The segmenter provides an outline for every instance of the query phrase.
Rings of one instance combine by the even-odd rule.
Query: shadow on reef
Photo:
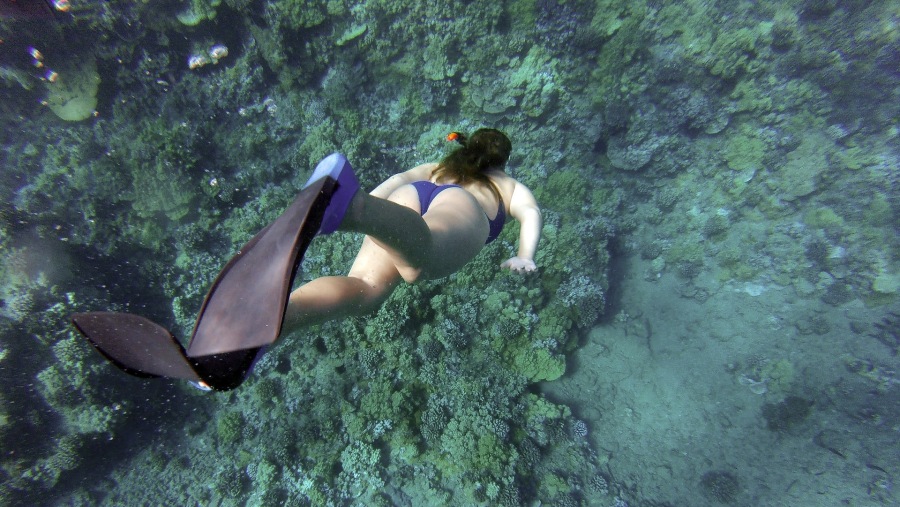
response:
[[[100,483],[120,462],[162,435],[158,433],[172,420],[188,420],[198,407],[181,403],[176,385],[157,382],[143,382],[122,376],[74,332],[69,320],[71,313],[94,307],[111,307],[110,301],[122,302],[120,307],[172,322],[172,314],[165,304],[160,282],[147,279],[133,260],[147,255],[139,249],[122,249],[120,258],[107,256],[88,246],[42,238],[31,228],[6,238],[10,248],[4,259],[5,276],[12,277],[9,267],[16,266],[17,285],[4,288],[0,332],[2,361],[0,380],[5,387],[0,398],[3,408],[0,438],[4,452],[0,460],[0,473],[6,496],[14,492],[14,500],[33,505],[33,498],[63,497],[88,483]],[[155,400],[151,406],[146,403],[147,398]]]
[[[766,421],[768,429],[772,431],[787,431],[804,422],[810,414],[814,402],[797,396],[789,396],[777,403],[767,403],[762,408],[762,414]]]
[[[625,277],[628,272],[629,256],[620,236],[611,236],[608,241],[609,259],[607,273],[608,287],[605,294],[606,298],[604,311],[600,316],[596,324],[601,325],[609,324],[613,322],[617,315],[623,308],[621,303],[622,293],[622,288],[626,281]]]

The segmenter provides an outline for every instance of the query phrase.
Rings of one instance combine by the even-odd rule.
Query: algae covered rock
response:
[[[192,27],[197,25],[204,21],[214,19],[216,15],[216,9],[220,4],[222,0],[192,0],[176,15],[176,19],[183,25]]]
[[[810,135],[805,138],[797,149],[787,155],[787,161],[779,172],[781,183],[778,189],[782,191],[782,199],[792,200],[812,194],[818,189],[819,179],[822,173],[827,172],[828,164],[825,153],[821,146],[828,146],[827,140],[820,136]]]
[[[80,121],[92,117],[95,111],[97,103],[96,96],[100,82],[100,77],[97,72],[95,59],[91,57],[84,60],[81,64],[68,69],[60,70],[55,79],[47,82],[48,94],[45,101],[50,110],[60,118],[67,121]]]
[[[754,133],[751,128],[741,129],[741,132],[728,138],[723,155],[728,167],[735,171],[743,173],[751,170],[755,171],[760,169],[763,165],[763,158],[769,149],[764,140]]]
[[[900,290],[900,274],[887,272],[882,272],[875,277],[872,284],[873,290],[881,294],[897,294]]]
[[[654,120],[657,116],[656,107],[648,104],[645,108],[632,115],[630,125],[625,133],[612,136],[609,140],[606,154],[613,167],[626,171],[638,171],[647,166],[653,157],[671,141],[670,136],[658,134],[654,128]]]

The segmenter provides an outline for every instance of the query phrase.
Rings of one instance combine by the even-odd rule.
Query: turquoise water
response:
[[[503,2],[265,2],[257,0],[76,2],[53,14],[37,1],[38,20],[10,11],[0,22],[0,114],[3,118],[0,227],[0,506],[12,505],[719,506],[877,506],[898,504],[900,401],[900,251],[898,239],[900,124],[900,8],[888,1],[689,2],[539,1]],[[141,314],[187,338],[210,282],[238,248],[285,209],[322,156],[338,150],[349,156],[365,188],[453,149],[444,136],[484,126],[502,129],[514,143],[508,172],[532,188],[545,216],[535,275],[524,277],[498,269],[516,250],[519,227],[513,223],[470,264],[448,279],[401,286],[376,314],[304,329],[281,339],[239,390],[201,394],[183,382],[129,377],[105,362],[68,323],[72,313],[108,309]],[[314,240],[298,274],[298,282],[346,272],[363,238],[338,234]]]

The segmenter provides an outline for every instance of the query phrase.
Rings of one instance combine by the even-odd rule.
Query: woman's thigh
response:
[[[392,259],[384,249],[373,241],[370,237],[366,236],[354,261],[349,271],[348,276],[360,279],[371,287],[377,292],[383,292],[385,299],[400,280],[401,276]]]

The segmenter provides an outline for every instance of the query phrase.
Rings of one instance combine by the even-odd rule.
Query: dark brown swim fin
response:
[[[160,377],[178,378],[195,381],[201,380],[185,355],[183,348],[168,330],[144,317],[125,313],[101,312],[92,312],[74,315],[72,320],[76,327],[104,357],[127,373],[143,378]]]
[[[265,346],[274,342],[280,333],[292,283],[304,253],[320,227],[321,218],[330,200],[331,193],[324,190],[314,191],[312,187],[305,190],[283,214],[254,237],[226,264],[213,284],[200,311],[187,352],[190,358]],[[334,180],[327,178],[329,191],[334,187]],[[327,193],[329,199],[322,198]],[[317,182],[313,187],[321,186]]]
[[[199,314],[189,346],[186,351],[168,330],[140,316],[110,312],[94,312],[73,315],[72,319],[75,326],[101,354],[125,372],[141,377],[170,377],[202,382],[217,390],[228,390],[240,385],[262,348],[274,342],[279,335],[296,271],[310,243],[318,231],[325,211],[337,186],[334,179],[327,177],[313,183],[301,191],[296,199],[284,213],[250,240],[225,266],[209,290]]]

